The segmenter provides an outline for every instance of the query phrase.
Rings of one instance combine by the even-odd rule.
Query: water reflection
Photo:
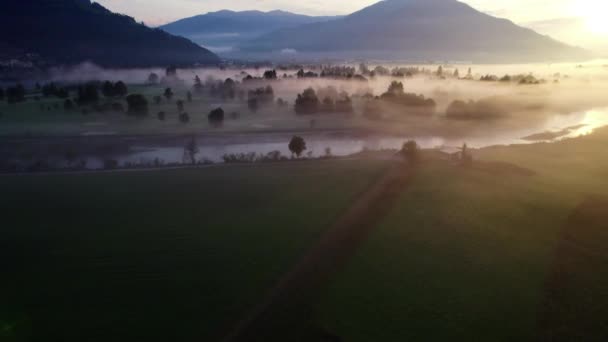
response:
[[[537,127],[499,132],[490,131],[465,138],[447,138],[439,136],[426,136],[392,137],[380,136],[354,137],[343,136],[339,137],[330,137],[322,135],[304,135],[308,148],[305,155],[312,157],[324,156],[326,149],[330,149],[332,154],[336,156],[344,156],[367,150],[399,149],[406,140],[415,139],[422,148],[430,148],[450,149],[459,146],[465,142],[471,147],[478,148],[497,145],[523,144],[544,141],[552,141],[589,134],[596,128],[608,125],[608,109],[577,112],[567,115],[555,115],[548,118],[541,128]],[[276,137],[274,141],[262,140],[252,136],[250,143],[223,143],[215,142],[210,144],[200,143],[199,159],[205,159],[215,162],[221,162],[225,154],[255,153],[264,155],[274,151],[279,151],[283,155],[287,156],[291,155],[287,145],[288,136]],[[148,164],[157,159],[167,163],[178,163],[183,161],[183,146],[166,147],[140,146],[132,148],[132,153],[118,156],[119,164]],[[92,165],[99,165],[99,161],[92,161]],[[524,139],[536,135],[536,139]],[[565,134],[555,134],[564,130]]]

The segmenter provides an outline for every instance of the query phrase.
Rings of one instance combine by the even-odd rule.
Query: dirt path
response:
[[[292,270],[285,275],[252,312],[235,326],[227,335],[223,341],[264,341],[281,340],[286,341],[311,340],[302,336],[300,332],[291,330],[288,322],[294,310],[305,312],[303,315],[310,316],[310,304],[316,292],[324,286],[332,275],[336,273],[348,260],[385,215],[390,212],[400,195],[406,187],[412,171],[402,162],[395,162],[376,183],[372,184],[333,225],[320,240],[298,263]],[[328,341],[340,340],[318,331],[315,340]]]
[[[545,287],[545,294],[539,316],[539,341],[608,341],[608,224],[608,211],[608,198],[595,197],[591,196],[578,206],[570,216],[563,229]]]

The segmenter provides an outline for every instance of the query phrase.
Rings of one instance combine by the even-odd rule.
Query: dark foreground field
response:
[[[282,341],[529,340],[600,341],[608,339],[608,233],[608,156],[608,130],[590,136],[553,144],[491,148],[476,152],[475,166],[466,170],[430,153],[415,170],[391,161],[350,160],[184,170],[75,175],[2,177],[0,261],[3,270],[0,336],[9,341],[214,341],[230,335],[235,340]],[[406,177],[390,176],[401,167]]]

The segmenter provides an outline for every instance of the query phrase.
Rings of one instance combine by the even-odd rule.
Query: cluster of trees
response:
[[[295,111],[298,115],[302,115],[315,114],[319,112],[320,106],[320,102],[314,89],[312,88],[306,88],[302,94],[298,94],[295,103],[295,108],[294,106]]]
[[[268,86],[254,89],[248,91],[248,97],[247,102],[249,110],[254,113],[258,110],[260,106],[271,105],[274,101],[274,90],[269,84]]]
[[[127,95],[126,99],[128,107],[127,114],[133,116],[140,117],[147,116],[149,111],[148,104],[146,97],[140,94],[132,94],[128,96]]]
[[[224,100],[234,100],[237,95],[237,84],[232,78],[228,78],[223,81],[216,81],[209,79],[203,87],[203,89],[207,89],[210,96],[214,97],[218,97]],[[197,88],[196,83],[195,85],[195,91]]]
[[[217,108],[213,110],[208,114],[208,121],[211,126],[218,128],[223,126],[224,119],[225,115],[224,110],[221,108]]]
[[[98,84],[94,82],[90,82],[85,84],[78,87],[77,93],[77,97],[76,101],[79,106],[90,105],[97,104],[100,98],[98,88]]]
[[[19,84],[16,85],[12,87],[7,87],[6,91],[2,91],[2,98],[6,97],[7,102],[11,104],[12,104],[25,101],[26,90],[25,89],[23,85]]]
[[[69,92],[67,88],[58,86],[53,82],[41,86],[41,91],[43,96],[46,97],[54,96],[59,98],[62,99],[67,99],[69,96]]]
[[[403,84],[401,82],[393,81],[386,92],[379,96],[381,100],[402,106],[405,106],[415,110],[423,114],[430,114],[434,113],[436,106],[436,102],[432,99],[426,98],[422,95],[418,95],[411,93],[405,93]]]
[[[498,118],[507,114],[503,104],[502,104],[496,99],[490,98],[488,99],[484,99],[477,101],[470,101],[466,102],[459,100],[453,101],[448,107],[446,111],[446,118],[465,120],[476,119],[487,119]]]
[[[314,71],[308,71],[306,72],[302,69],[301,69],[297,72],[296,76],[299,78],[316,78],[320,76],[318,74],[313,72]]]
[[[276,70],[268,70],[264,72],[263,78],[267,80],[276,80],[277,78],[277,74]]]
[[[102,85],[101,89],[104,96],[109,98],[112,97],[123,97],[127,95],[128,91],[128,89],[125,83],[121,81],[114,83],[110,81],[105,81]]]
[[[323,112],[328,113],[353,113],[354,111],[352,100],[347,92],[338,92],[333,86],[329,86],[316,91],[312,88],[305,89],[302,94],[298,94],[295,104],[295,112],[299,115],[306,115],[315,114]]]

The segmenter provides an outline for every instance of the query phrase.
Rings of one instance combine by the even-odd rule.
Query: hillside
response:
[[[107,67],[141,67],[170,65],[213,64],[219,61],[218,57],[209,51],[184,38],[174,36],[160,30],[147,27],[130,17],[113,13],[96,3],[92,3],[88,0],[5,0],[8,2],[0,13],[0,30],[5,33],[3,43],[17,50],[39,54],[44,58],[60,64],[72,64],[88,61]]]

